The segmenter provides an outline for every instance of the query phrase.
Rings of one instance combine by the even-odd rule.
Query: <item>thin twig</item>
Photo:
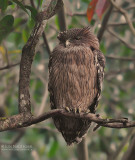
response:
[[[86,13],[82,13],[78,12],[80,13],[76,12],[74,13],[66,13],[67,16],[71,16],[71,17],[75,16],[86,17],[87,14]]]
[[[1,67],[0,70],[3,70],[11,68],[16,66],[20,64],[20,62],[19,62],[15,64],[11,64],[4,67]]]
[[[128,24],[130,29],[134,36],[135,36],[135,29],[128,15],[128,12],[122,8],[115,2],[113,1],[115,0],[110,0],[110,1],[115,8],[119,10],[118,11],[122,14],[124,15],[122,16],[124,16],[126,21]]]
[[[129,6],[124,9],[128,10],[133,9],[135,8],[135,4],[134,3],[132,4],[131,2],[130,6]]]
[[[36,8],[35,4],[33,0],[30,0],[30,2],[32,6],[32,7]]]
[[[108,27],[119,26],[128,25],[128,23],[126,22],[112,22],[111,24],[111,22],[107,25]],[[131,22],[135,22],[135,19],[131,19]]]
[[[24,129],[20,129],[18,134],[13,140],[11,144],[11,145],[15,145],[24,135],[25,134],[25,130]]]
[[[113,8],[113,4],[112,6],[111,4],[106,14],[105,15],[101,25],[101,27],[98,32],[97,36],[100,42],[101,40],[107,25],[109,19]]]
[[[106,55],[105,57],[109,59],[117,60],[130,61],[135,61],[135,58],[133,57],[134,58],[130,57],[123,57],[111,55]]]
[[[43,32],[42,35],[44,42],[45,45],[48,52],[48,55],[52,54],[51,53],[50,49],[46,36],[45,32]]]
[[[38,110],[39,110],[38,113],[38,115],[42,115],[40,114],[43,113],[44,109],[45,108],[48,96],[49,92],[48,94],[48,84],[46,82],[44,93],[41,104]]]
[[[111,156],[110,154],[110,158],[107,159],[112,160],[116,160],[119,155],[121,151],[128,141],[133,134],[134,128],[133,128],[129,129],[129,130],[126,136],[126,138],[125,136],[121,143],[118,147],[116,151],[117,152],[114,152]]]
[[[111,29],[107,29],[108,32],[118,39],[129,48],[133,50],[135,50],[135,46],[127,42],[116,33],[112,30]]]

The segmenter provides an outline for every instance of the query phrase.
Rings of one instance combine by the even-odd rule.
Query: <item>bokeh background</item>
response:
[[[134,34],[121,11],[114,6],[109,4],[106,8],[104,13],[101,13],[102,18],[99,18],[95,11],[89,22],[88,15],[91,11],[87,12],[88,7],[90,7],[90,0],[64,0],[64,8],[60,10],[58,14],[51,18],[48,22],[43,35],[40,39],[36,52],[35,58],[32,67],[30,83],[30,91],[33,115],[39,115],[50,110],[50,106],[48,88],[48,64],[49,54],[58,43],[57,37],[58,31],[77,27],[79,28],[90,25],[96,36],[104,24],[105,18],[111,6],[112,10],[109,15],[108,20],[103,32],[100,43],[100,48],[106,57],[105,77],[102,94],[97,111],[104,118],[117,118],[126,117],[130,120],[134,120],[135,116],[134,112],[135,108],[135,28],[134,29]],[[13,115],[18,113],[18,94],[19,66],[22,49],[27,41],[35,23],[35,16],[37,11],[41,11],[45,3],[45,0],[27,0],[20,1],[0,0],[0,81],[0,116],[4,117]],[[26,128],[2,132],[0,134],[0,144],[1,148],[0,155],[0,159],[23,160],[27,159],[34,160],[54,160],[80,160],[80,146],[76,144],[68,147],[60,133],[56,129],[51,119]],[[121,129],[114,129],[101,127],[93,133],[94,122],[90,128],[86,138],[85,137],[86,147],[90,160],[122,160],[129,160],[126,156],[130,154],[135,145],[135,128]],[[135,0],[121,0],[114,2],[125,11],[134,27],[135,25]],[[9,147],[11,146],[9,145],[20,146],[18,150]],[[25,149],[23,151],[22,149],[24,145]],[[107,2],[104,0],[103,5]]]

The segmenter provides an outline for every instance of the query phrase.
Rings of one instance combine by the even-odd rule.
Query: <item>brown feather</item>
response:
[[[86,28],[87,29],[73,29],[63,33],[63,35],[59,35],[60,43],[54,50],[51,55],[49,63],[49,86],[51,107],[52,109],[61,108],[69,108],[70,111],[75,112],[80,112],[86,113],[89,109],[89,111],[94,113],[96,108],[101,91],[101,84],[103,79],[103,75],[100,76],[98,72],[100,65],[98,61],[100,57],[100,63],[105,60],[99,56],[100,52],[91,51],[91,47],[96,49],[100,47],[99,46],[97,38],[91,33],[90,29]],[[63,116],[61,117],[54,117],[54,122],[59,131],[61,132],[66,141],[69,145],[74,142],[80,142],[82,138],[87,131],[89,127],[91,122],[89,120],[79,119]],[[65,42],[70,38],[70,45],[65,47]],[[76,36],[82,36],[81,40],[75,40]],[[102,72],[104,72],[104,65],[103,68]],[[96,60],[94,59],[96,55]],[[97,46],[93,46],[97,44]],[[100,78],[102,76],[102,79]]]

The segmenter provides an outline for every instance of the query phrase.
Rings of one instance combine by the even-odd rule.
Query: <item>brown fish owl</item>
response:
[[[76,28],[72,29],[59,33],[58,38],[60,42],[54,49],[50,57],[49,64],[49,86],[48,86],[50,94],[51,109],[65,109],[70,112],[77,113],[94,113],[97,106],[101,91],[101,87],[104,75],[105,59],[103,53],[99,49],[99,44],[98,40],[89,27],[81,28]],[[80,119],[63,116],[58,116],[53,118],[56,127],[62,134],[64,138],[68,145],[69,145],[75,142],[80,142],[86,133],[90,126],[91,121],[84,119]]]

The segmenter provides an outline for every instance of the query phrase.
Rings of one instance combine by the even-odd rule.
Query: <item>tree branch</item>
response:
[[[20,62],[19,62],[15,64],[11,64],[4,67],[1,67],[0,70],[3,70],[11,68],[16,66],[20,64]]]
[[[58,19],[59,23],[60,31],[65,31],[66,29],[66,25],[65,16],[64,7],[62,7],[58,12]]]
[[[129,48],[133,50],[135,50],[135,46],[131,44],[130,44],[127,42],[116,33],[112,30],[111,29],[107,29],[108,32],[118,39]]]
[[[45,45],[48,52],[48,55],[52,54],[51,53],[50,49],[46,36],[45,32],[43,32],[42,35],[44,42]]]
[[[133,57],[123,57],[112,55],[106,55],[105,57],[109,59],[117,60],[130,61],[135,61],[135,58]]]
[[[118,6],[116,2],[113,1],[115,0],[110,0],[110,1],[115,8],[119,10],[118,11],[122,14],[124,15],[122,16],[124,16],[126,21],[128,24],[130,29],[134,36],[135,34],[135,29],[128,15],[128,12],[119,6]]]
[[[74,13],[66,13],[67,16],[71,16],[71,17],[75,16],[86,17],[87,15],[86,11],[85,13],[76,12]]]
[[[47,51],[50,56],[51,53],[50,48],[47,40],[45,32],[43,31],[42,35],[44,43],[46,47]],[[34,4],[33,0],[30,0],[32,7],[36,8],[36,6]],[[39,9],[39,4],[40,2],[38,0],[38,7]]]
[[[119,155],[121,151],[128,141],[133,134],[134,128],[133,128],[129,129],[129,130],[126,136],[126,138],[125,136],[121,143],[118,147],[116,151],[117,152],[115,152],[109,156],[111,157],[107,158],[110,160],[116,160]]]
[[[109,27],[112,26],[110,27],[115,26],[119,26],[128,25],[128,23],[126,22],[113,22],[111,24],[110,22],[107,26]],[[135,19],[131,19],[131,22],[135,22]]]
[[[98,124],[101,126],[105,127],[114,128],[124,128],[135,127],[135,121],[129,121],[125,118],[119,119],[105,119],[101,118],[101,116],[94,114],[90,113],[86,114],[81,113],[79,114],[69,113],[63,109],[54,109],[37,117],[33,116],[30,112],[20,113],[20,114],[9,117],[10,118],[2,117],[0,119],[0,131],[11,130],[11,129],[20,128],[32,125],[43,121],[49,118],[56,116],[65,116],[77,118],[81,118],[89,120]]]
[[[109,19],[113,8],[113,4],[112,6],[111,4],[106,14],[105,15],[101,25],[101,27],[98,32],[97,37],[99,40],[100,42],[101,40],[107,25]]]
[[[35,53],[35,49],[41,35],[46,25],[48,19],[52,17],[63,5],[63,4],[62,0],[47,0],[45,4],[44,10],[38,14],[36,23],[34,28],[26,44],[23,48],[22,51],[22,55],[20,67],[19,87],[19,111],[20,113],[25,112],[31,112],[31,107],[29,89],[29,83],[30,79],[31,67]]]

